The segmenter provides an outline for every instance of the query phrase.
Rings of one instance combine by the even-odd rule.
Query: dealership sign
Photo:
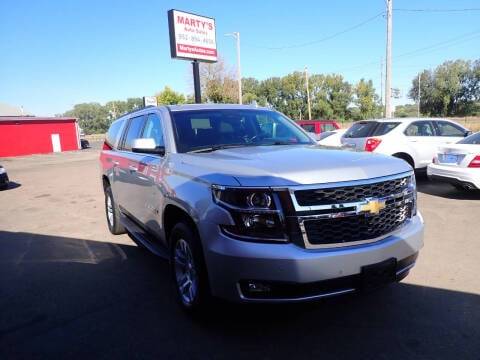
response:
[[[168,13],[168,18],[170,38],[171,57],[174,58],[197,60],[209,62],[217,62],[217,57],[216,36],[215,19],[176,10],[170,10]]]

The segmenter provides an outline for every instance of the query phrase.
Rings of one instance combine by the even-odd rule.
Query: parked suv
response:
[[[155,253],[169,259],[179,301],[187,309],[194,310],[202,307],[211,296],[242,302],[279,302],[302,301],[355,292],[402,279],[414,265],[419,251],[423,244],[423,221],[417,209],[415,180],[412,169],[402,160],[370,153],[325,149],[315,144],[297,124],[280,113],[268,109],[237,105],[184,105],[163,107],[149,107],[123,116],[110,126],[100,158],[108,228],[114,234],[129,233],[134,239]]]
[[[396,119],[383,119],[360,121],[353,124],[345,133],[341,139],[342,145],[361,150],[389,155],[403,159],[416,169],[424,169],[431,163],[433,158],[436,155],[438,146],[456,142],[472,133],[458,123],[444,119],[412,118],[398,118]]]

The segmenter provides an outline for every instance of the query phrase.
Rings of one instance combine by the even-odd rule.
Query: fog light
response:
[[[257,226],[258,225],[262,225],[268,227],[266,228],[271,228],[275,227],[275,221],[265,216],[257,214],[243,214],[242,216],[242,220],[246,228],[252,228]]]
[[[247,284],[248,288],[248,291],[252,293],[264,293],[272,291],[269,285],[258,282],[249,281]]]

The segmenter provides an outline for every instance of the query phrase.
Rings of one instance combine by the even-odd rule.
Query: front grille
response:
[[[310,244],[315,245],[322,245],[341,244],[374,239],[387,234],[393,231],[403,224],[412,214],[412,202],[408,202],[408,199],[402,198],[401,200],[395,199],[388,200],[385,208],[377,215],[370,216],[363,214],[345,217],[305,220],[304,224],[306,235]]]
[[[370,197],[379,198],[401,193],[408,187],[408,177],[396,179],[370,184],[366,184],[350,186],[339,187],[319,189],[299,190],[294,192],[297,202],[301,206],[311,206],[333,204],[362,201]]]

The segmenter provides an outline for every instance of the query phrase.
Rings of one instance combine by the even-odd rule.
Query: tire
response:
[[[117,235],[124,234],[126,231],[120,221],[120,211],[115,201],[114,200],[112,191],[110,185],[107,185],[104,190],[105,194],[105,210],[107,223],[109,230],[112,234]]]
[[[200,313],[207,309],[211,301],[208,279],[201,243],[196,231],[186,222],[178,222],[171,231],[170,240],[170,261],[173,284],[177,300],[183,309],[190,313]]]

